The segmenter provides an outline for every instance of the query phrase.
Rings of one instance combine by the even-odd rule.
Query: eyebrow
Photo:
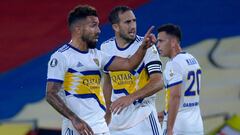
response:
[[[130,19],[123,21],[126,22],[136,21],[136,18],[132,19]]]

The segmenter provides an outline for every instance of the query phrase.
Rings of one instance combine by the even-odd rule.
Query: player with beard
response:
[[[106,71],[103,89],[107,107],[106,115],[105,117],[108,124],[109,122],[110,133],[113,135],[158,135],[162,133],[160,124],[157,119],[157,112],[155,106],[155,93],[162,89],[163,85],[161,80],[162,78],[161,63],[158,52],[155,46],[148,49],[144,58],[140,64],[134,69],[130,71],[125,70],[119,71]],[[111,12],[109,16],[109,20],[115,33],[115,37],[111,38],[103,43],[101,46],[101,50],[111,55],[116,55],[122,57],[127,58],[133,55],[137,50],[142,43],[144,38],[136,35],[136,18],[133,12],[129,7],[125,6],[119,6],[114,8]]]
[[[101,69],[110,70],[132,70],[141,62],[147,50],[151,45],[151,43],[156,41],[155,35],[151,34],[152,27],[147,31],[144,41],[137,51],[132,57],[128,59],[105,54],[104,52],[95,49],[100,32],[99,25],[99,21],[96,10],[90,6],[85,5],[83,6],[78,6],[71,11],[68,18],[68,23],[71,34],[71,41],[63,46],[53,53],[48,64],[47,86],[46,100],[63,116],[62,133],[64,135],[105,135],[109,135],[109,130],[104,118],[106,108],[104,99],[100,84],[101,76],[100,71]]]

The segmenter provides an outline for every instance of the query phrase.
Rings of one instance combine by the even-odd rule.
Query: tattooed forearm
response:
[[[59,96],[58,93],[61,88],[62,84],[60,83],[52,82],[48,82],[47,84],[47,88],[46,99],[49,104],[53,106],[53,108],[55,108],[58,112],[64,116],[69,119],[71,119],[76,116],[65,104]]]

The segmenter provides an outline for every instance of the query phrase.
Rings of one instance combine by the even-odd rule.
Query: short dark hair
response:
[[[161,26],[157,29],[158,33],[163,32],[165,32],[170,35],[177,37],[180,43],[182,36],[181,31],[179,26],[172,24],[166,24]]]
[[[78,21],[82,19],[84,19],[88,16],[94,16],[98,17],[96,9],[94,7],[87,5],[79,5],[77,6],[72,10],[69,12],[68,21],[68,26],[71,27],[72,25],[73,24]]]
[[[113,24],[115,24],[119,22],[120,21],[119,17],[119,13],[123,13],[127,11],[131,11],[132,9],[127,6],[118,6],[114,7],[110,13],[108,18],[110,23]]]

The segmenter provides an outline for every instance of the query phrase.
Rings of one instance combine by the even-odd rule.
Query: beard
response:
[[[86,42],[88,46],[88,48],[92,49],[96,48],[96,46],[97,42],[92,40],[94,38],[89,37],[91,36],[86,35],[84,36],[83,34],[82,39],[82,40]]]
[[[119,36],[123,39],[129,43],[130,42],[134,41],[136,37],[136,35],[133,37],[127,36],[127,34],[125,34],[121,32],[120,31],[120,35]]]
[[[96,48],[96,46],[97,42],[88,41],[87,44],[88,44],[88,48],[92,49]]]

